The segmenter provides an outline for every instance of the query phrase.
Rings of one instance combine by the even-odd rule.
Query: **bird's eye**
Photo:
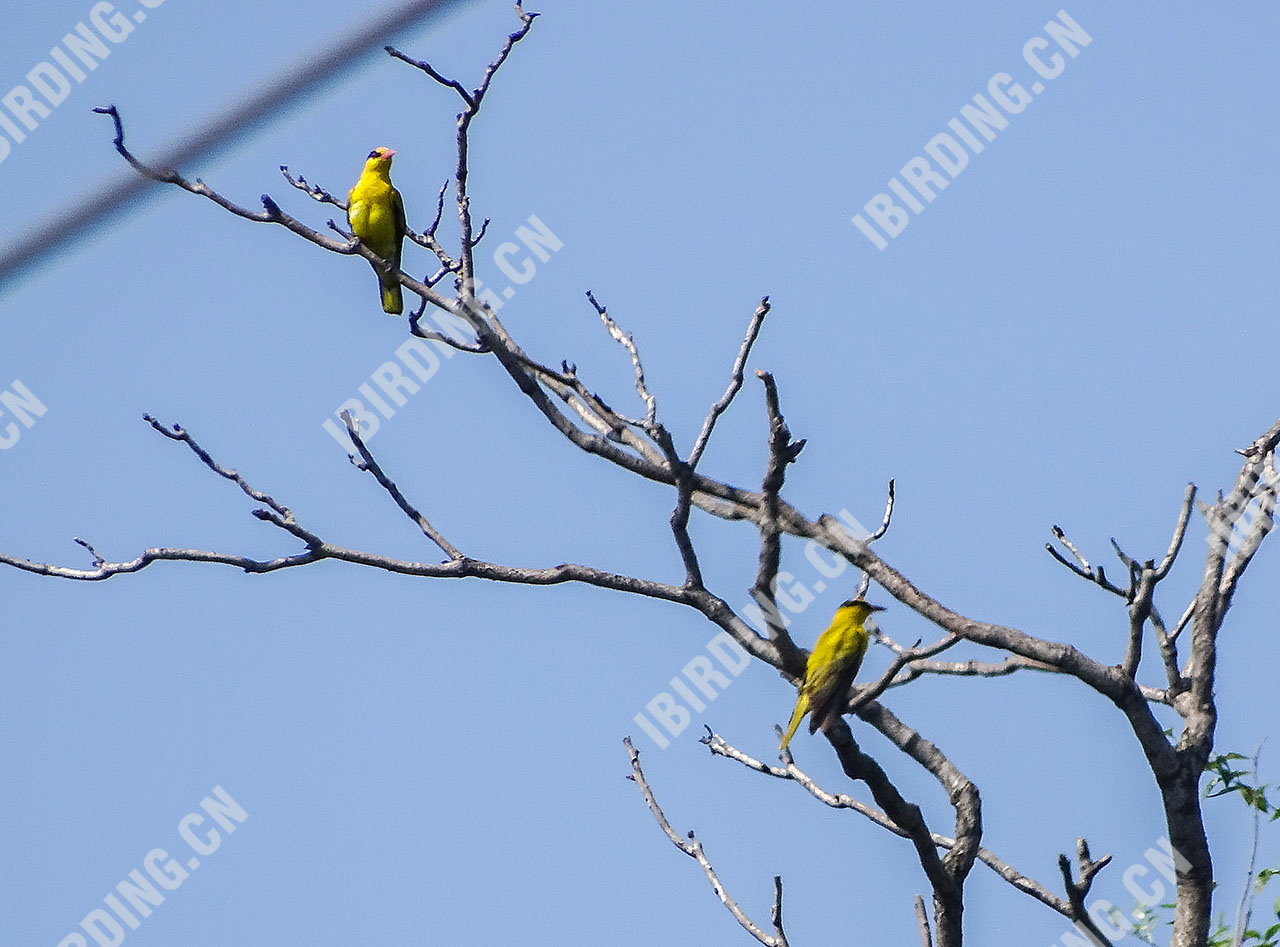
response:
[[[379,149],[375,149],[367,156],[371,159],[380,157],[380,153]]]

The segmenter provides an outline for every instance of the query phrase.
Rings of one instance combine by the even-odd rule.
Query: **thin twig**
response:
[[[482,222],[481,228],[478,234],[472,239],[471,246],[473,248],[481,242],[487,231],[490,222],[490,218],[486,217]]]
[[[863,541],[869,545],[885,536],[890,526],[895,503],[895,480],[891,478],[888,485],[886,505],[880,526]],[[870,574],[864,570],[860,574],[859,583],[854,595],[855,598],[864,598],[869,590],[870,584]],[[872,628],[879,634],[879,629],[874,627],[874,617]]]
[[[253,511],[255,517],[280,527],[306,543],[311,549],[322,544],[320,538],[299,525],[291,511],[268,494],[253,487],[235,470],[223,467],[178,424],[168,427],[148,414],[143,418],[155,430],[169,439],[185,443],[204,465],[218,475],[233,482],[248,496],[258,502],[265,504],[267,508]],[[95,565],[103,566],[100,559]]]
[[[1186,488],[1183,502],[1173,536],[1165,556],[1157,570],[1155,577],[1157,581],[1162,580],[1169,572],[1181,548],[1186,532],[1194,505],[1196,490],[1195,485],[1189,483]]]
[[[1097,873],[1111,861],[1112,855],[1107,855],[1096,861],[1090,857],[1088,843],[1080,837],[1077,841],[1077,858],[1080,870],[1079,879],[1073,880],[1070,859],[1064,854],[1060,854],[1058,861],[1071,909],[1071,918],[1080,929],[1100,947],[1112,947],[1111,943],[1105,936],[1089,914],[1085,901]]]
[[[1085,580],[1095,583],[1105,590],[1128,600],[1128,593],[1107,579],[1104,567],[1100,566],[1094,567],[1090,563],[1070,540],[1060,526],[1054,524],[1051,529],[1055,538],[1069,550],[1075,559],[1075,564],[1066,558],[1051,544],[1046,544],[1045,549],[1060,563]]]
[[[408,56],[392,46],[388,45],[384,47],[385,51],[393,57],[423,71],[440,84],[457,92],[469,107],[474,107],[475,103],[471,93],[457,80],[445,77],[427,62],[423,60],[418,60]]]
[[[432,223],[423,233],[423,237],[434,237],[442,218],[444,202],[444,198],[449,182],[446,180],[441,186],[437,196],[436,211]]]
[[[510,54],[515,44],[524,38],[530,30],[534,20],[540,14],[536,12],[527,13],[523,10],[521,1],[517,0],[514,5],[514,9],[522,24],[520,28],[509,35],[498,55],[487,68],[480,84],[473,93],[474,102],[472,106],[473,110],[478,110],[481,102],[487,92],[496,73]]]
[[[460,229],[460,252],[457,268],[464,298],[474,300],[475,277],[473,251],[480,238],[473,235],[468,188],[468,135],[470,123],[479,112],[482,102],[497,71],[506,60],[515,44],[526,36],[539,13],[526,13],[517,1],[515,11],[521,22],[521,27],[509,35],[498,55],[488,66],[480,84],[470,93],[458,80],[445,77],[427,62],[410,57],[391,46],[384,48],[393,57],[422,70],[442,85],[455,91],[464,100],[464,109],[458,114],[457,133],[456,201],[458,209]],[[434,241],[434,228],[423,237]],[[450,264],[442,257],[447,268]]]
[[[1171,643],[1176,643],[1178,638],[1181,633],[1187,626],[1194,614],[1196,606],[1196,599],[1193,599],[1186,608],[1173,629],[1169,634],[1169,639]]]
[[[696,469],[708,445],[712,433],[720,417],[728,408],[742,387],[745,375],[745,368],[749,355],[762,327],[764,320],[771,308],[769,297],[765,295],[755,310],[734,363],[730,382],[723,395],[711,407],[707,415],[687,461],[691,469]]]
[[[877,698],[894,683],[899,671],[906,666],[916,660],[929,658],[950,648],[962,640],[959,635],[953,633],[930,645],[901,650],[883,673],[874,683],[863,685],[855,689],[854,695],[845,712],[855,712],[866,703]]]
[[[106,561],[90,543],[79,537],[74,537],[74,542],[88,551],[92,557],[92,564],[96,567],[101,567]]]
[[[775,876],[775,897],[773,918],[776,934],[771,936],[753,922],[732,897],[728,894],[706,854],[702,844],[691,830],[684,839],[671,827],[643,774],[638,753],[627,736],[623,741],[631,762],[632,772],[628,778],[636,783],[653,817],[669,840],[683,853],[697,861],[708,879],[716,896],[743,928],[765,947],[787,947],[787,941],[782,929],[781,904],[781,879]]]
[[[890,526],[895,503],[895,480],[891,478],[888,485],[886,505],[880,526],[865,539],[868,544],[883,538]]]
[[[345,211],[347,207],[346,203],[338,199],[325,189],[310,183],[300,174],[295,178],[290,172],[286,165],[281,165],[280,170],[288,183],[292,186],[304,192],[318,202],[330,204]]]
[[[357,467],[370,473],[392,498],[405,515],[419,527],[425,536],[438,546],[452,561],[464,558],[460,550],[451,543],[410,503],[396,484],[386,475],[369,450],[360,433],[359,422],[355,420],[349,411],[344,410],[340,416],[346,427],[348,433],[361,458],[358,462],[352,457],[352,461]]]
[[[731,759],[756,772],[776,778],[795,782],[819,802],[833,809],[846,809],[854,811],[898,837],[909,838],[908,833],[882,812],[844,793],[833,793],[823,788],[795,764],[790,748],[782,751],[783,767],[772,766],[754,758],[730,744],[707,727],[708,736],[699,740],[715,755]],[[1042,885],[1013,868],[985,847],[980,847],[977,856],[980,861],[1016,889],[1030,896],[1065,917],[1070,917],[1070,907],[1067,901],[1058,897]],[[955,844],[954,839],[932,832],[933,843],[943,850],[951,850]],[[782,735],[781,728],[774,728],[779,739]]]
[[[633,365],[636,390],[646,407],[645,419],[643,423],[646,429],[651,431],[656,427],[657,421],[656,417],[657,411],[656,400],[647,387],[644,370],[637,347],[632,336],[621,329],[608,313],[606,308],[597,301],[592,292],[588,290],[585,295],[594,308],[610,336],[627,350]]]
[[[930,926],[926,911],[925,902],[922,896],[917,894],[914,898],[914,904],[917,921],[921,934],[922,947],[932,947],[932,939]]]
[[[606,308],[597,301],[589,289],[585,294],[611,337],[628,351],[633,365],[636,390],[646,406],[646,416],[641,425],[647,434],[656,442],[665,458],[677,488],[677,501],[669,520],[674,539],[686,570],[686,586],[692,588],[702,587],[703,580],[699,562],[688,529],[693,489],[692,468],[679,457],[670,433],[657,419],[657,401],[648,388],[639,352],[631,335],[624,332],[608,314]],[[579,384],[575,376],[574,383]]]
[[[1255,892],[1254,883],[1262,810],[1255,804],[1251,804],[1252,816],[1252,835],[1250,851],[1246,874],[1236,912],[1232,947],[1241,947],[1250,923]],[[1262,748],[1266,741],[1265,737],[1259,745],[1252,760],[1255,779],[1259,771],[1259,762]]]
[[[418,338],[442,343],[460,351],[472,354],[483,354],[491,351],[490,347],[482,338],[470,344],[455,339],[446,334],[422,327],[420,323],[425,308],[425,304],[410,315],[409,321],[411,334]]]
[[[1138,574],[1141,568],[1136,560],[1124,552],[1116,539],[1112,536],[1110,543],[1114,552],[1128,571],[1130,583],[1130,587],[1125,595],[1131,601],[1135,593]]]

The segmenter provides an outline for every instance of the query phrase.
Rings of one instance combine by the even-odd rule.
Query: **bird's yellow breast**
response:
[[[384,258],[392,256],[397,247],[398,235],[398,224],[394,204],[394,190],[388,179],[366,173],[351,191],[349,197],[348,219],[353,232],[375,253]]]

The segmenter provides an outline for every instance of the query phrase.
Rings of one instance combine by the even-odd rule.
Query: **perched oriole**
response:
[[[402,243],[407,227],[401,194],[391,185],[389,174],[395,150],[379,146],[370,153],[359,178],[348,197],[348,221],[352,231],[366,247],[393,267],[388,273],[374,267],[379,280],[383,310],[396,316],[404,311],[399,277]]]
[[[864,624],[871,614],[884,609],[859,598],[846,601],[838,608],[829,627],[819,637],[807,662],[805,675],[788,728],[780,744],[780,749],[786,748],[806,713],[810,714],[809,730],[811,734],[843,714],[847,694],[867,650],[869,635]]]

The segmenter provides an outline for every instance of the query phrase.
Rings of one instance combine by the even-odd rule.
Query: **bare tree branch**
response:
[[[757,307],[750,322],[732,369],[730,382],[723,395],[710,408],[687,461],[691,470],[696,469],[708,445],[712,433],[719,419],[727,410],[743,385],[747,359],[763,325],[764,320],[771,308],[768,296],[764,296]]]
[[[963,836],[958,832],[956,847],[944,859],[939,857],[932,833],[918,805],[907,801],[875,760],[860,750],[845,719],[840,717],[827,723],[823,732],[835,751],[844,772],[850,779],[866,783],[876,802],[890,819],[905,832],[933,889],[934,911],[940,947],[954,947],[962,942],[961,926],[964,876],[976,855],[977,841],[981,828],[976,792],[970,798],[974,808],[962,814],[957,805],[957,826],[965,828]],[[938,762],[926,751],[916,752],[899,742],[899,746],[928,768],[938,766]],[[874,718],[879,705],[873,702],[859,709],[863,719]],[[892,739],[900,735],[888,725],[881,731]]]
[[[890,526],[895,502],[895,480],[891,478],[888,484],[886,505],[881,524],[871,535],[867,537],[866,542],[870,543],[880,539],[886,534]]]
[[[1265,453],[1261,463],[1262,470],[1251,493],[1250,500],[1257,500],[1257,512],[1234,557],[1226,569],[1220,588],[1220,594],[1225,595],[1229,601],[1240,576],[1258,550],[1264,538],[1274,528],[1274,515],[1277,499],[1277,488],[1280,482],[1274,467],[1274,449]]]
[[[1081,837],[1077,842],[1077,854],[1080,871],[1079,880],[1073,880],[1070,859],[1064,854],[1059,854],[1059,866],[1067,893],[1071,909],[1071,918],[1081,930],[1089,936],[1098,947],[1111,947],[1111,943],[1105,936],[1090,916],[1085,901],[1097,873],[1111,861],[1111,854],[1095,861],[1090,858],[1087,842]]]
[[[348,411],[344,410],[340,416],[346,427],[347,431],[361,458],[358,462],[352,456],[352,461],[361,469],[370,472],[381,486],[385,489],[405,515],[418,526],[426,537],[434,543],[453,561],[464,558],[462,553],[441,534],[405,497],[399,488],[384,472],[372,455],[360,434],[359,424]]]
[[[628,351],[633,366],[636,391],[647,408],[644,421],[634,421],[618,416],[625,423],[641,427],[658,446],[674,479],[677,490],[677,502],[669,520],[674,539],[686,570],[686,586],[699,587],[703,584],[701,569],[688,529],[693,493],[692,470],[678,455],[671,435],[658,420],[656,399],[648,388],[639,351],[631,335],[623,331],[596,299],[590,290],[586,295],[609,335]]]
[[[323,188],[309,183],[304,176],[300,174],[295,178],[290,172],[286,165],[280,165],[280,171],[290,185],[302,191],[318,202],[330,204],[346,211],[347,207],[346,203],[336,198],[329,192]]]
[[[886,505],[880,526],[864,540],[868,545],[886,535],[890,525],[895,502],[895,480],[891,478],[888,485]],[[863,570],[854,598],[865,597],[870,587],[870,575]],[[877,626],[874,630],[879,634],[879,630]]]
[[[444,196],[448,187],[447,179],[441,186],[438,193],[437,198],[435,215],[431,224],[421,235],[425,238],[434,238],[438,227],[442,219],[444,203]]]
[[[482,223],[479,233],[472,239],[471,246],[473,248],[479,245],[487,232],[489,225],[491,221],[489,217],[485,217]]]
[[[783,924],[783,891],[781,875],[774,875],[774,881],[775,895],[771,915],[771,920],[775,933],[775,942],[781,945],[788,945]]]
[[[700,741],[715,755],[734,760],[753,771],[779,779],[794,781],[821,803],[835,809],[848,809],[858,813],[882,828],[901,838],[909,838],[909,834],[881,811],[846,794],[827,791],[795,764],[790,748],[782,750],[783,767],[772,766],[750,756],[707,728],[708,735]],[[1063,916],[1070,918],[1070,907],[1067,901],[1055,895],[1044,886],[1014,869],[987,848],[979,846],[977,858],[999,876],[1018,890],[1029,895]],[[955,846],[955,839],[933,832],[932,841],[939,849],[950,850]],[[779,739],[782,734],[781,728],[775,728]]]
[[[206,467],[218,475],[235,483],[248,496],[258,502],[265,504],[267,508],[253,511],[255,517],[278,526],[303,541],[311,549],[323,544],[319,538],[298,524],[292,512],[269,495],[253,487],[235,470],[226,468],[217,463],[180,425],[175,424],[168,428],[148,414],[143,416],[152,428],[169,439],[185,443]],[[94,553],[100,566],[103,561]]]
[[[854,712],[865,703],[876,699],[891,686],[900,685],[907,682],[897,680],[899,672],[908,665],[920,660],[929,658],[946,650],[962,640],[958,635],[950,634],[944,638],[928,646],[899,650],[895,657],[877,681],[856,687],[851,701],[846,712]]]
[[[522,24],[521,28],[510,34],[497,56],[487,68],[480,84],[474,92],[475,103],[474,108],[478,110],[482,99],[487,92],[495,74],[510,54],[514,45],[526,36],[530,29],[535,18],[541,14],[535,12],[527,13],[523,11],[521,2],[518,0],[514,5],[514,9]]]
[[[914,898],[914,907],[918,925],[921,933],[922,947],[932,947],[932,937],[923,897],[917,894]]]
[[[644,421],[632,422],[642,426],[647,430],[651,431],[657,427],[657,411],[656,400],[647,387],[644,370],[638,350],[631,335],[624,332],[608,314],[606,308],[598,302],[591,291],[587,291],[586,296],[598,315],[611,338],[625,348],[629,354],[634,369],[636,390],[645,405],[646,411]]]
[[[1103,567],[1099,566],[1095,568],[1066,536],[1062,528],[1055,524],[1052,528],[1053,535],[1074,555],[1076,563],[1069,561],[1050,544],[1046,544],[1045,548],[1056,560],[1079,576],[1098,585],[1104,589],[1123,598],[1127,598],[1127,593],[1108,580]]]
[[[1032,670],[1054,673],[1061,673],[1059,669],[1047,664],[1015,655],[1011,655],[999,662],[991,662],[974,659],[953,662],[911,659],[889,686],[896,687],[909,683],[926,674],[949,676],[971,676],[991,678],[1005,676],[1020,670]],[[906,648],[901,653],[909,653]]]
[[[690,830],[687,834],[687,841],[674,831],[657,802],[644,776],[637,752],[628,737],[623,740],[629,756],[633,773],[628,777],[637,784],[654,819],[673,844],[683,853],[696,860],[708,879],[716,896],[743,928],[765,947],[787,947],[787,940],[782,928],[781,899],[781,878],[775,875],[775,895],[772,919],[776,934],[770,935],[752,921],[733,898],[728,894],[706,854],[702,844]]]
[[[74,542],[84,548],[91,554],[92,562],[95,567],[101,566],[105,560],[90,543],[79,537],[75,537]]]
[[[1193,507],[1196,493],[1196,487],[1189,483],[1186,488],[1178,521],[1166,555],[1157,569],[1155,577],[1157,581],[1164,579],[1167,575],[1177,557],[1183,543]]]
[[[1129,610],[1130,616],[1129,636],[1124,657],[1121,663],[1122,673],[1131,678],[1135,678],[1141,658],[1142,639],[1147,620],[1150,616],[1153,607],[1152,600],[1157,580],[1151,561],[1147,560],[1146,564],[1136,567],[1137,577]]]
[[[781,561],[781,532],[777,524],[777,514],[787,466],[794,462],[805,445],[806,440],[792,442],[790,431],[781,412],[776,384],[770,372],[758,371],[757,375],[764,385],[769,422],[769,454],[762,486],[764,500],[760,531],[760,549],[757,575],[751,594],[762,610],[770,639],[779,646],[787,661],[787,669],[798,676],[804,664],[804,657],[791,639],[776,602],[775,586]]]
[[[925,675],[960,676],[992,678],[1006,676],[1021,670],[1030,670],[1058,674],[1065,673],[1059,668],[1017,655],[1010,655],[1001,661],[992,662],[973,659],[952,662],[925,660],[915,660],[902,669],[890,684],[889,688],[903,686]],[[1168,691],[1145,685],[1139,685],[1140,693],[1149,701],[1174,707],[1173,699]],[[906,650],[897,645],[899,652]]]
[[[489,345],[482,339],[470,344],[459,341],[443,333],[423,328],[420,323],[425,307],[425,299],[424,306],[410,314],[409,320],[411,334],[418,338],[442,343],[460,351],[472,354],[483,354],[491,351]]]
[[[876,728],[904,753],[932,775],[944,789],[955,812],[955,843],[943,859],[943,866],[957,895],[977,856],[982,832],[981,804],[977,788],[939,748],[877,701],[863,700],[856,712],[859,717]]]
[[[458,93],[468,107],[474,107],[475,102],[471,94],[458,80],[445,77],[432,67],[428,62],[415,59],[389,45],[383,48],[393,57],[419,69],[444,86],[452,89]]]

